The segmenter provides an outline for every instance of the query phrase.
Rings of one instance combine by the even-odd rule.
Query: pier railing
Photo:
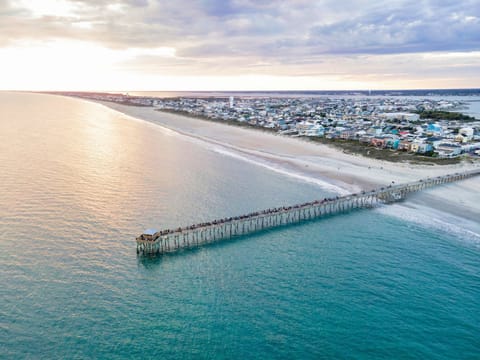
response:
[[[258,211],[243,215],[221,219],[174,229],[158,231],[152,234],[143,234],[136,238],[137,246],[137,253],[144,254],[165,253],[185,248],[200,246],[209,243],[244,235],[271,228],[288,225],[363,208],[369,208],[402,200],[410,193],[419,191],[431,187],[461,180],[478,175],[480,175],[480,169],[435,177],[404,184],[390,185],[369,191],[365,191],[344,196],[338,196],[290,206],[286,206]]]

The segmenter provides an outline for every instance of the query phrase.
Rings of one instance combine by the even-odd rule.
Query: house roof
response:
[[[448,143],[442,143],[436,148],[452,148],[452,149],[456,148],[460,148],[462,147],[456,144]]]
[[[428,136],[427,141],[440,141],[446,139],[443,137],[429,137]]]

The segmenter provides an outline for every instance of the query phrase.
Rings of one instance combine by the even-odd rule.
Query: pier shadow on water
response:
[[[259,236],[263,233],[273,231],[277,228],[287,228],[291,226],[298,226],[308,222],[323,220],[333,216],[343,215],[363,209],[373,208],[404,200],[407,194],[417,192],[426,188],[464,179],[473,176],[480,175],[480,170],[473,170],[469,172],[450,174],[434,178],[422,179],[418,181],[400,185],[392,185],[368,192],[357,193],[333,199],[329,199],[296,205],[281,209],[269,210],[249,214],[239,218],[242,226],[241,235],[237,235],[239,223],[235,223],[236,229],[232,231],[233,223],[231,217],[228,221],[218,220],[202,225],[208,232],[204,239],[198,240],[198,231],[193,234],[197,236],[192,240],[196,243],[191,245],[189,239],[190,231],[198,227],[179,228],[173,235],[173,247],[170,241],[170,235],[166,235],[165,239],[161,238],[161,233],[142,235],[139,241],[137,238],[137,253],[140,259],[161,258],[172,253],[179,254],[187,254],[194,249],[201,249],[208,246],[227,246],[237,240]],[[229,235],[225,235],[226,230],[227,222],[230,226]],[[265,217],[268,223],[264,224]],[[258,226],[263,227],[257,231]],[[154,255],[145,255],[149,253]]]
[[[178,249],[163,253],[137,254],[137,258],[138,264],[142,266],[146,269],[153,269],[161,265],[166,261],[177,259],[180,259],[187,256],[194,256],[208,250],[213,250],[232,246],[241,241],[254,241],[268,234],[272,234],[289,229],[301,227],[307,224],[317,223],[327,221],[333,217],[337,218],[341,216],[347,216],[353,213],[363,212],[369,210],[364,208],[365,209],[357,209],[346,211],[340,214],[327,215],[321,218],[303,220],[299,222],[290,224],[286,224],[279,226],[256,231],[249,234],[239,235],[229,238],[221,239],[211,242]]]

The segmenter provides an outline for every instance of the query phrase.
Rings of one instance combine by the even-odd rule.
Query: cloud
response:
[[[301,76],[313,74],[344,73],[356,68],[371,72],[375,57],[387,62],[390,69],[381,69],[379,73],[397,74],[396,66],[406,73],[414,71],[411,61],[398,65],[399,58],[422,59],[414,54],[465,52],[480,51],[480,8],[477,0],[392,0],[388,1],[354,0],[347,1],[329,0],[298,0],[294,1],[240,0],[155,1],[151,0],[63,0],[64,9],[59,13],[56,0],[0,0],[0,46],[13,46],[30,42],[43,42],[57,39],[92,43],[117,51],[127,51],[132,48],[155,49],[163,48],[174,49],[174,55],[169,57],[146,51],[136,51],[136,55],[115,66],[131,71],[176,74],[215,74],[268,73]],[[449,68],[452,58],[435,59],[437,67]],[[465,65],[463,72],[473,68]]]
[[[275,49],[273,56],[285,56],[290,49],[302,53],[396,53],[426,51],[465,50],[478,50],[480,43],[478,34],[480,29],[480,9],[474,1],[392,1],[388,2],[354,1],[348,2],[330,1],[260,1],[238,0],[162,1],[133,0],[110,1],[70,0],[71,15],[62,17],[46,14],[37,18],[29,16],[29,9],[16,6],[3,0],[0,4],[3,42],[27,38],[65,37],[99,42],[108,47],[153,46],[169,46],[175,42],[185,54],[199,54],[199,46],[206,44],[203,56],[208,56],[210,49],[224,47],[227,55],[232,49],[248,53],[255,52],[265,56]],[[88,22],[91,26],[82,31],[72,30],[72,24]],[[24,31],[15,31],[16,24],[22,26]],[[37,5],[46,1],[37,0]]]
[[[442,7],[421,6],[411,3],[396,9],[383,9],[344,22],[312,27],[308,44],[313,47],[318,46],[320,52],[327,52],[331,54],[374,54],[423,52],[440,51],[471,51],[480,49],[480,39],[478,35],[480,30],[480,9],[472,4],[471,8],[465,8],[465,2],[455,2],[456,6],[449,5]]]

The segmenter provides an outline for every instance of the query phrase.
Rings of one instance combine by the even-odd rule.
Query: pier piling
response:
[[[173,230],[169,229],[141,235],[136,238],[137,254],[146,254],[165,253],[185,248],[201,246],[208,243],[244,235],[268,229],[320,218],[363,208],[372,208],[382,204],[388,204],[403,200],[408,194],[416,192],[432,187],[461,180],[475,176],[480,175],[480,169],[472,171],[452,174],[424,179],[414,182],[396,185],[391,185],[370,191],[364,191],[360,193],[314,201],[302,204],[259,211],[239,216],[216,220],[207,223],[197,224]]]

